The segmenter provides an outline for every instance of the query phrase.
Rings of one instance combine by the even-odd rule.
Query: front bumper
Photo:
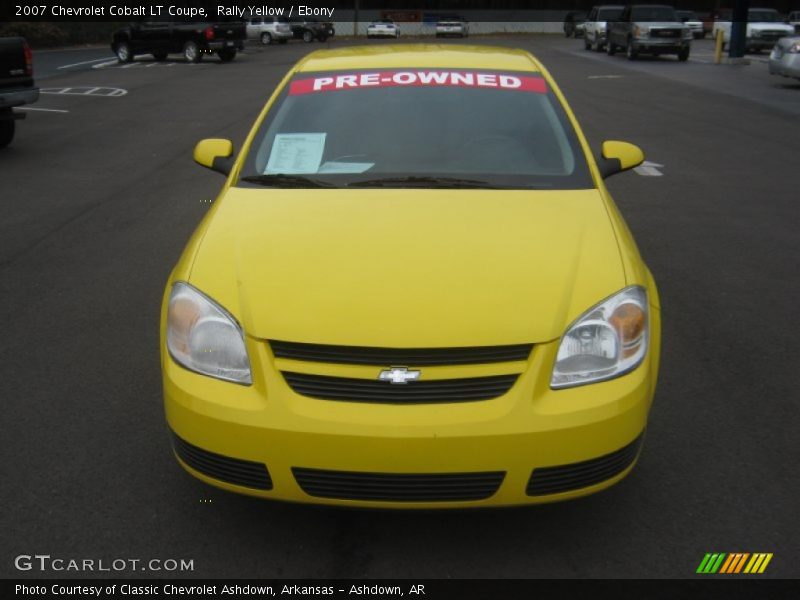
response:
[[[773,37],[764,39],[760,38],[751,37],[746,39],[746,48],[750,50],[765,50],[772,49],[775,45],[778,39]]]
[[[27,87],[23,88],[14,88],[0,91],[0,108],[9,108],[33,103],[37,101],[39,97],[39,88],[35,87]]]
[[[674,38],[662,39],[644,38],[642,39],[635,39],[632,43],[634,48],[639,51],[644,52],[671,53],[677,53],[683,50],[691,48],[691,40],[687,39],[678,39]]]
[[[773,74],[800,79],[800,54],[794,53],[785,53],[779,57],[775,57],[774,52],[769,61],[769,72]]]
[[[313,364],[274,358],[266,341],[247,339],[254,380],[252,387],[227,383],[184,370],[165,353],[162,357],[165,410],[179,462],[192,475],[219,488],[260,497],[311,503],[394,508],[432,508],[519,505],[564,500],[597,492],[624,478],[635,462],[656,385],[660,336],[658,310],[652,307],[651,344],[647,358],[635,371],[611,381],[556,391],[549,388],[549,376],[559,341],[536,345],[527,361],[468,367],[488,374],[499,371],[520,373],[510,392],[489,401],[406,405],[320,400],[300,395],[290,388],[280,371],[326,371],[326,375],[359,376],[371,367]],[[425,367],[426,373],[454,373],[467,367]]]

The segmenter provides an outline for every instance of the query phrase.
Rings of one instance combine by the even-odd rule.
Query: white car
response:
[[[367,27],[367,38],[388,37],[398,38],[400,34],[400,29],[391,19],[386,19],[373,22]]]
[[[748,9],[748,22],[746,28],[746,51],[758,53],[762,50],[772,48],[780,38],[794,35],[795,31],[793,26],[785,23],[777,10],[764,8]],[[730,43],[731,29],[732,24],[730,15],[725,19],[719,19],[715,21],[713,28],[713,36],[716,37],[718,29],[723,31],[723,41],[725,46]]]
[[[683,24],[690,29],[695,39],[702,39],[705,35],[703,22],[699,19],[693,11],[685,10],[676,10],[676,15]]]
[[[587,50],[593,49],[599,52],[604,50],[606,43],[606,38],[607,22],[617,20],[625,7],[621,5],[600,5],[592,8],[584,24],[584,45]]]
[[[771,53],[769,61],[769,72],[772,74],[800,79],[800,36],[786,37],[779,40],[774,47]]]
[[[443,37],[452,36],[466,38],[469,34],[469,27],[466,21],[459,17],[447,17],[437,21],[435,33],[436,37]]]
[[[284,17],[252,17],[246,20],[247,39],[258,40],[265,45],[269,45],[276,42],[284,44],[294,36],[289,21]]]

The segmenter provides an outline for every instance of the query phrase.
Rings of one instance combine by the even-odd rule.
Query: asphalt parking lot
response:
[[[161,403],[158,330],[160,303],[167,275],[224,180],[192,163],[194,142],[207,137],[231,138],[238,148],[264,102],[290,66],[308,51],[350,44],[344,41],[251,48],[232,63],[157,63],[143,57],[130,65],[116,65],[106,48],[36,55],[42,97],[18,126],[17,139],[0,154],[0,325],[0,396],[4,401],[2,527],[5,532],[0,571],[3,577],[65,575],[16,571],[14,556],[37,553],[68,558],[194,559],[193,577],[624,577],[691,577],[706,552],[771,552],[775,555],[764,577],[800,577],[798,446],[797,299],[800,295],[800,218],[797,183],[800,82],[768,76],[763,54],[746,66],[713,66],[710,39],[697,44],[688,64],[668,58],[635,61],[584,51],[581,42],[556,36],[472,38],[469,43],[522,47],[535,53],[556,78],[594,147],[607,138],[631,141],[643,147],[650,167],[609,179],[609,187],[659,285],[663,309],[662,370],[642,457],[630,477],[603,493],[568,503],[509,510],[412,513],[329,509],[261,501],[209,488],[181,471],[171,454]]]

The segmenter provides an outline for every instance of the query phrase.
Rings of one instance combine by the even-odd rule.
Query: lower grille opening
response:
[[[202,449],[187,442],[173,433],[173,448],[178,457],[191,468],[209,477],[233,484],[245,487],[264,490],[271,490],[273,486],[271,477],[265,464],[228,457]]]
[[[350,472],[301,468],[293,467],[292,471],[298,484],[306,494],[317,497],[348,500],[368,500],[406,502],[483,500],[495,494],[499,488],[505,476],[505,472],[448,473],[440,474],[407,474]]]
[[[529,496],[547,495],[575,490],[597,484],[609,479],[625,471],[635,460],[642,442],[642,434],[630,444],[612,453],[590,460],[564,465],[534,469],[527,485],[526,492]]]

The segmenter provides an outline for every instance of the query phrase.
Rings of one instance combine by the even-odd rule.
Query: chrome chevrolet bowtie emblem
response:
[[[416,381],[420,379],[421,371],[415,370],[410,370],[405,367],[391,367],[393,368],[382,370],[377,378],[382,381],[387,381],[392,384],[406,384],[410,381]]]

